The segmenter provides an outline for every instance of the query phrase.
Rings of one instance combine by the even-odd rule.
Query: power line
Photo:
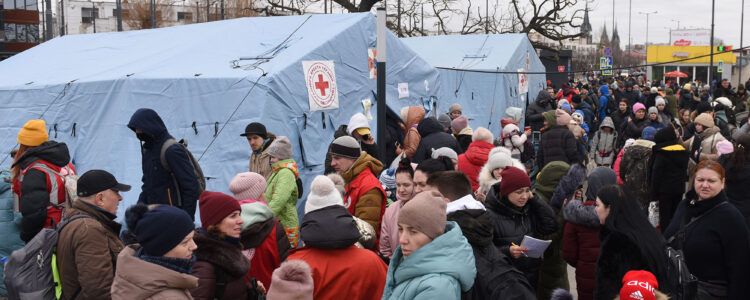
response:
[[[713,54],[709,54],[693,57],[681,59],[658,63],[647,64],[616,67],[610,69],[612,70],[619,70],[652,66],[656,66],[692,60],[721,54],[726,53],[737,51],[743,51],[750,48],[750,46],[746,46],[741,48],[723,51],[724,52],[714,52]],[[457,71],[472,72],[480,73],[503,74],[554,74],[567,73],[565,72],[528,72],[506,71],[475,70],[469,69],[454,68],[448,67],[435,67],[438,69],[453,70]],[[595,70],[573,71],[566,72],[574,74],[580,73],[597,72],[602,70]]]

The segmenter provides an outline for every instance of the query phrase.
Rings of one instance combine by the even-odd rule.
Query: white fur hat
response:
[[[488,167],[490,172],[498,168],[505,168],[509,166],[513,166],[513,162],[510,151],[504,147],[496,147],[489,153],[489,158],[486,164]]]
[[[340,192],[336,188],[332,180],[326,176],[318,175],[313,180],[310,187],[311,190],[305,206],[305,213],[308,213],[312,211],[334,205],[343,205],[343,200]]]

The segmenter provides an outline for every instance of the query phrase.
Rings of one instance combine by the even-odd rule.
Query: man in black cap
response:
[[[253,122],[246,126],[245,132],[239,136],[246,137],[252,150],[252,153],[250,157],[249,171],[260,174],[266,179],[272,174],[272,171],[270,161],[270,157],[267,152],[268,148],[275,139],[275,135],[266,131],[266,127],[262,124],[257,122]]]
[[[120,250],[124,247],[118,236],[121,228],[121,224],[114,222],[121,197],[118,192],[129,191],[131,187],[118,182],[112,174],[102,170],[90,170],[82,175],[77,182],[77,199],[72,202],[71,206],[66,208],[64,212],[63,220],[71,220],[60,232],[57,247],[57,264],[62,282],[63,295],[68,299],[110,299],[110,290],[113,280],[116,262]]]

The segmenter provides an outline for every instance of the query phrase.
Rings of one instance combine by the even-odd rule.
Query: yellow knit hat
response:
[[[47,141],[48,141],[49,137],[46,128],[46,124],[44,120],[37,119],[28,121],[18,133],[17,141],[22,145],[31,146],[35,147]]]

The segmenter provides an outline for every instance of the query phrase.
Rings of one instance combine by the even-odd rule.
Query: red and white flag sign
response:
[[[302,61],[304,76],[309,98],[310,111],[337,109],[339,106],[338,92],[333,61]]]

